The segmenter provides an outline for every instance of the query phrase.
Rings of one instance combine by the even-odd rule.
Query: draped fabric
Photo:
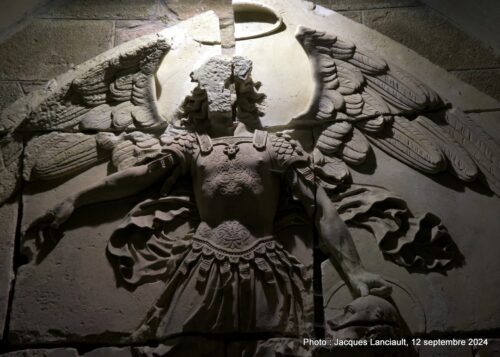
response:
[[[300,337],[312,333],[313,309],[311,292],[312,274],[299,262],[271,237],[259,239],[254,245],[241,252],[224,252],[211,246],[210,242],[194,237],[190,247],[185,247],[178,268],[168,281],[165,291],[146,318],[141,328],[150,333],[156,333],[158,337],[179,333],[196,333],[210,331],[214,333],[243,333],[272,332]]]
[[[383,188],[375,186],[353,184],[339,187],[329,194],[341,217],[349,227],[367,228],[374,236],[380,249],[387,258],[404,267],[421,267],[427,269],[433,269],[446,266],[456,258],[457,250],[449,234],[438,217],[429,212],[417,217],[413,216],[403,199]],[[183,188],[172,191],[171,196],[145,200],[134,207],[124,221],[113,234],[108,245],[108,254],[120,280],[132,287],[156,279],[166,280],[169,275],[176,270],[180,260],[179,252],[191,245],[192,237],[199,220],[190,189]]]
[[[456,248],[448,232],[439,218],[431,213],[426,213],[415,218],[408,208],[406,202],[400,197],[381,187],[366,185],[352,185],[341,187],[329,194],[344,222],[351,227],[360,227],[369,230],[375,237],[379,247],[386,257],[398,264],[407,267],[420,267],[428,270],[446,266],[456,258]]]
[[[199,220],[190,190],[183,186],[177,186],[169,196],[152,199],[146,199],[135,206],[112,235],[108,243],[107,250],[108,256],[115,270],[118,280],[126,284],[130,289],[138,285],[158,279],[165,280],[176,269],[179,251],[190,244],[190,239]]]
[[[166,282],[164,291],[138,330],[163,336],[178,333],[210,331],[216,333],[233,332],[268,332],[283,333],[293,336],[309,335],[313,330],[312,272],[299,261],[273,236],[255,239],[251,245],[225,251],[214,245],[212,241],[197,234],[195,229],[201,227],[191,192],[174,190],[169,196],[146,200],[136,205],[113,234],[108,244],[108,255],[115,268],[117,278],[132,289],[143,283],[160,279]]]
[[[398,264],[407,267],[421,267],[427,269],[433,269],[446,266],[456,258],[457,250],[449,234],[438,217],[429,212],[417,217],[413,216],[403,199],[383,188],[375,186],[353,185],[341,186],[329,194],[341,217],[349,227],[367,228],[374,236],[380,249],[386,257]],[[164,280],[176,269],[180,258],[178,252],[191,244],[191,239],[199,220],[190,189],[174,190],[170,196],[146,200],[135,206],[111,238],[108,245],[108,255],[116,269],[118,278],[132,287],[159,278]]]

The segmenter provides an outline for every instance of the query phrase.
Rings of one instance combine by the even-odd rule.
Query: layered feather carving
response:
[[[339,158],[349,165],[359,165],[365,161],[371,144],[404,163],[422,172],[433,174],[448,170],[461,181],[470,182],[481,177],[495,193],[500,194],[500,149],[498,144],[478,127],[471,118],[458,110],[445,108],[438,94],[416,78],[384,60],[357,48],[354,44],[330,34],[299,26],[295,36],[309,56],[316,79],[316,88],[308,109],[295,119],[321,121],[321,132],[317,136],[316,149],[326,156]]]
[[[440,126],[432,121],[420,115],[415,121],[419,127],[434,143],[438,145],[448,160],[449,164],[449,170],[456,176],[462,180],[468,182],[475,180],[479,173],[478,167],[465,149],[454,139],[450,133],[451,128],[447,125]]]
[[[78,173],[110,157],[106,152],[98,150],[97,144],[95,136],[78,133],[62,133],[54,132],[40,136],[30,141],[25,150],[23,170],[24,179],[28,181],[41,180],[49,180],[67,177]]]
[[[141,38],[122,45],[78,66],[65,74],[54,79],[48,87],[31,94],[4,112],[0,120],[1,131],[11,131],[17,128],[46,131],[109,130],[119,131],[131,128],[149,128],[166,124],[160,117],[156,108],[154,75],[162,59],[169,49],[166,40],[155,35]]]
[[[370,149],[370,145],[364,135],[349,122],[337,122],[323,130],[316,143],[316,148],[329,157],[336,156],[348,163],[352,165],[360,165],[365,161]]]
[[[442,102],[436,93],[409,74],[373,55],[359,49],[353,44],[336,36],[301,26],[297,29],[296,37],[307,53],[311,61],[317,81],[316,90],[309,108],[302,116],[315,118],[321,120],[334,119],[339,112],[358,118],[364,118],[383,114],[401,115],[408,114],[441,106]]]
[[[444,117],[448,125],[449,131],[451,135],[459,144],[463,146],[473,159],[480,170],[486,182],[493,192],[500,196],[500,145],[492,138],[483,131],[470,117],[455,109],[446,112]]]
[[[90,135],[79,133],[68,133],[54,132],[36,137],[27,144],[24,154],[23,176],[26,181],[45,180],[50,180],[69,177],[79,173],[101,162],[109,161],[115,169],[122,170],[145,162],[158,156],[161,152],[160,138],[154,135],[136,131],[117,135],[109,132],[103,132],[96,135]]]
[[[402,116],[397,116],[390,127],[379,133],[373,134],[369,134],[369,138],[372,143],[386,152],[389,152],[394,157],[410,166],[427,173],[437,173],[446,169],[446,160],[444,155],[437,145],[431,140],[412,122]]]
[[[116,169],[121,170],[144,163],[149,159],[156,158],[161,152],[161,148],[160,139],[153,135],[140,132],[133,132],[129,133],[124,133],[117,135],[110,133],[99,133],[96,138],[99,146],[104,150],[111,152],[112,164]]]

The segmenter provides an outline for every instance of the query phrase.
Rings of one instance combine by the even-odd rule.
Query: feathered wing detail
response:
[[[408,267],[420,266],[427,270],[449,266],[458,256],[456,247],[438,217],[428,213],[418,217],[412,215],[403,199],[380,187],[349,184],[349,166],[362,165],[368,157],[372,145],[416,170],[429,174],[439,173],[447,170],[462,181],[469,182],[481,177],[496,194],[500,195],[500,146],[476,125],[472,119],[458,110],[446,107],[438,94],[409,74],[384,60],[357,48],[354,44],[330,34],[299,26],[296,37],[309,56],[316,79],[315,92],[307,110],[293,120],[303,126],[308,123],[315,128],[315,145],[313,151],[315,181],[326,189],[344,221],[351,227],[362,227],[372,232],[385,256],[398,264]]]
[[[469,182],[475,180],[479,173],[478,167],[468,153],[453,137],[450,131],[450,129],[445,126],[440,126],[432,121],[424,117],[418,117],[414,122],[431,141],[438,146],[441,151],[445,154],[449,164],[449,168],[455,176],[464,181]]]
[[[368,137],[373,144],[386,152],[388,152],[394,157],[410,166],[427,173],[435,173],[443,171],[446,167],[446,159],[439,147],[427,136],[411,121],[401,116],[395,116],[393,121],[390,126],[386,126],[386,129],[378,133],[372,134],[368,134]]]
[[[95,135],[87,135],[79,133],[63,133],[53,132],[35,138],[28,143],[25,150],[23,170],[23,178],[28,181],[57,179],[67,177],[78,173],[108,158],[107,152],[99,151]]]
[[[342,114],[355,118],[364,118],[387,114],[398,115],[409,114],[442,106],[442,102],[437,94],[410,75],[374,55],[358,50],[355,45],[330,34],[299,26],[296,37],[310,57],[317,82],[316,91],[309,108],[302,116],[320,119],[333,119]],[[360,99],[355,106],[350,105],[354,99],[348,98],[353,95]]]
[[[316,148],[324,154],[328,156],[336,155],[350,165],[361,165],[365,160],[370,150],[370,146],[365,136],[349,122],[337,122],[323,130],[316,143]]]
[[[167,125],[159,116],[156,107],[155,82],[154,75],[162,59],[170,48],[165,39],[155,35],[145,37],[126,43],[82,64],[53,80],[48,87],[33,93],[15,103],[2,114],[0,125],[2,131],[12,131],[17,128],[44,131],[70,131],[83,130],[120,131],[130,128],[148,128]]]
[[[481,177],[493,192],[500,196],[500,146],[481,129],[470,117],[456,109],[447,108],[437,93],[409,74],[380,58],[358,48],[353,44],[330,34],[299,26],[296,36],[310,58],[316,79],[316,89],[308,109],[294,120],[320,122],[320,132],[317,136],[316,149],[327,157],[335,156],[350,165],[363,164],[371,144],[411,167],[428,174],[434,174],[447,170],[462,181],[471,182]]]
[[[80,65],[49,82],[47,88],[36,91],[20,99],[2,112],[0,119],[0,135],[28,130],[31,132],[46,133],[35,137],[26,144],[24,160],[23,175],[27,181],[48,180],[63,178],[76,174],[100,162],[111,160],[116,169],[120,169],[143,162],[159,151],[159,135],[167,125],[157,112],[155,74],[161,61],[170,48],[165,39],[159,35],[148,35],[119,46]],[[0,204],[4,202],[14,191],[16,185],[3,185],[7,189],[0,197]],[[145,130],[158,133],[158,135],[135,132],[127,133],[134,130]],[[97,135],[83,134],[81,131],[101,132]]]
[[[61,179],[77,174],[101,162],[110,161],[114,170],[121,170],[144,163],[160,155],[162,149],[159,136],[136,131],[134,132],[117,134],[106,132],[91,135],[79,133],[66,133],[54,132],[37,137],[28,143],[25,150],[23,170],[23,178],[28,181]]]
[[[196,138],[185,130],[180,131],[170,127],[160,135],[137,131],[120,133],[103,132],[93,135],[78,133],[69,133],[53,132],[36,137],[27,144],[24,153],[23,176],[26,181],[49,180],[66,178],[79,173],[99,163],[109,161],[112,171],[120,171],[133,166],[144,164],[161,156],[165,148],[174,142],[187,150],[192,150],[195,144]]]
[[[158,157],[161,153],[162,148],[160,140],[156,135],[135,131],[137,132],[123,133],[119,135],[115,135],[110,133],[101,133],[97,135],[97,142],[100,148],[111,153],[111,162],[117,170],[121,170],[144,163],[149,160]]]
[[[488,135],[469,117],[462,112],[453,109],[446,112],[444,116],[451,136],[469,153],[480,170],[489,186],[497,195],[500,195],[500,147],[498,143]]]

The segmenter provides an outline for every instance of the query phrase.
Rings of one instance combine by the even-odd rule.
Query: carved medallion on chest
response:
[[[230,159],[234,158],[239,150],[238,146],[234,145],[229,145],[225,147],[223,151],[227,156]]]

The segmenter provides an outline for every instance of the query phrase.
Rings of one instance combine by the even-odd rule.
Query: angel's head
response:
[[[186,98],[180,109],[180,117],[184,118],[182,121],[184,126],[195,131],[209,133],[212,137],[232,135],[236,127],[243,126],[251,131],[261,128],[260,118],[263,114],[261,105],[266,95],[257,92],[262,83],[253,81],[251,77],[252,65],[251,61],[240,56],[231,57],[217,56],[210,59],[203,65],[191,74],[192,81],[198,84]]]

